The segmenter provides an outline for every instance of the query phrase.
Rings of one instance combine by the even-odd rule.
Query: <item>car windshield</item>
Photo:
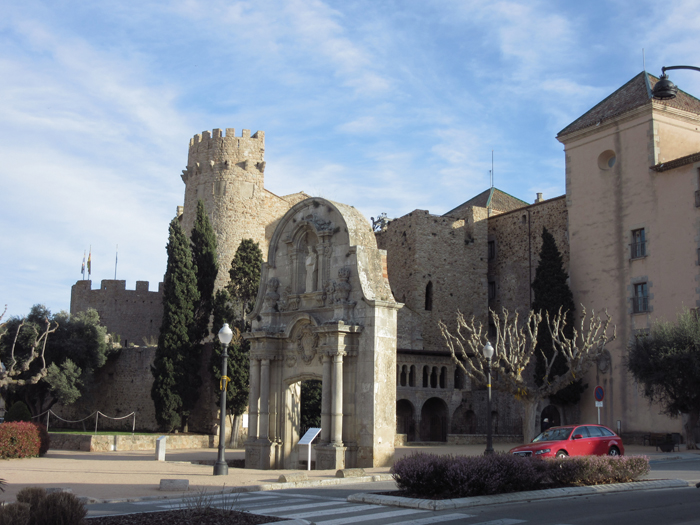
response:
[[[568,439],[574,427],[563,427],[561,428],[555,428],[549,429],[537,436],[532,442],[553,441],[557,441],[564,440]]]

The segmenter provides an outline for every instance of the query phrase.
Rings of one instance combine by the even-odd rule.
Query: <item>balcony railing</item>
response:
[[[646,295],[641,297],[632,297],[632,307],[633,313],[641,313],[649,311],[649,299]]]
[[[630,258],[632,259],[641,258],[646,256],[646,241],[636,242],[630,244],[631,251]]]

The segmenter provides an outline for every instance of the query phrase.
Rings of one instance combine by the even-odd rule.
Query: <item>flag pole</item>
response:
[[[118,279],[117,278],[117,273],[118,255],[118,244],[116,245],[115,264],[115,273],[114,280]]]

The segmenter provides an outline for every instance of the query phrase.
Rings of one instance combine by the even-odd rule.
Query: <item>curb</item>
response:
[[[283,482],[271,483],[234,487],[225,490],[225,493],[240,493],[270,491],[298,488],[308,488],[359,483],[386,481],[393,481],[392,474],[377,474],[368,476],[345,478],[334,478],[293,482]],[[148,496],[131,498],[111,499],[106,499],[86,498],[88,504],[102,504],[165,500],[176,496],[167,496]],[[211,491],[217,493],[222,491]]]
[[[385,496],[374,494],[355,494],[348,497],[346,501],[356,503],[366,503],[436,511],[508,503],[525,502],[575,496],[604,494],[645,490],[688,487],[695,487],[695,483],[684,480],[675,479],[671,480],[661,480],[580,487],[572,487],[531,491],[475,497],[441,500],[416,499],[396,496]]]

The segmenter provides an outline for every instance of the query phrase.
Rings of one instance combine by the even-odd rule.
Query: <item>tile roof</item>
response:
[[[646,72],[641,72],[628,82],[558,133],[557,137],[561,137],[582,129],[602,123],[639,107],[652,104],[651,91],[659,79]],[[656,103],[693,113],[700,114],[700,100],[680,90],[676,98],[664,101],[655,101]]]
[[[496,188],[489,188],[471,199],[444,214],[446,216],[459,216],[462,211],[473,206],[487,208],[490,206],[493,210],[500,212],[506,212],[518,209],[529,205],[529,203],[516,198]]]
[[[698,152],[693,154],[669,161],[664,162],[650,167],[650,169],[658,172],[662,172],[677,168],[691,163],[700,162],[700,152]]]

